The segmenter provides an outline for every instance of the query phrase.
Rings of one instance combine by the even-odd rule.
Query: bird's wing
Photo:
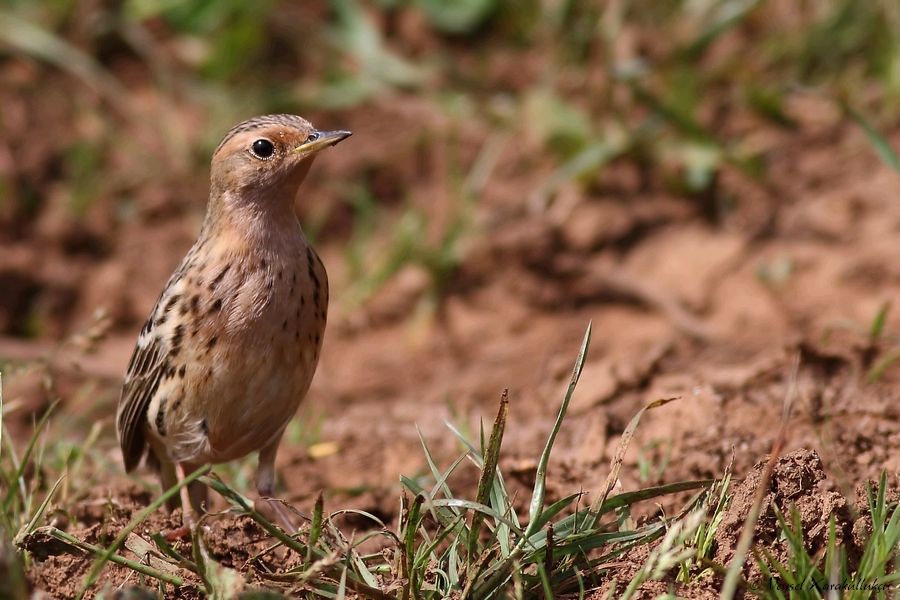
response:
[[[154,311],[141,333],[127,370],[117,412],[117,431],[126,471],[130,471],[138,465],[146,450],[146,438],[145,421],[149,405],[158,388],[166,368],[168,349],[166,340],[153,330]]]
[[[191,249],[168,281],[143,327],[127,369],[117,411],[117,431],[126,471],[129,472],[138,466],[147,448],[146,423],[148,408],[169,368],[173,341],[169,334],[173,323],[167,317],[181,297],[182,281],[185,273],[191,264],[196,250],[196,246]]]

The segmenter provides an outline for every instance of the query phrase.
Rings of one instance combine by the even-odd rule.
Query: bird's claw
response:
[[[299,528],[294,515],[281,500],[275,498],[265,497],[261,497],[254,502],[254,507],[257,512],[280,527],[286,532],[290,534],[296,533]]]

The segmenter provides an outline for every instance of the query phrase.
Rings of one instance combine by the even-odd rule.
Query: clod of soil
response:
[[[838,492],[831,490],[819,455],[814,450],[800,449],[778,458],[761,504],[761,509],[755,530],[754,543],[767,549],[779,560],[786,560],[786,543],[779,538],[780,530],[775,508],[790,522],[793,510],[799,514],[808,550],[813,555],[826,547],[830,518],[835,517],[837,544],[847,547],[849,556],[853,554],[854,544],[852,533],[853,520],[847,499]],[[753,508],[769,459],[765,458],[757,462],[741,483],[734,487],[731,503],[718,529],[716,539],[717,550],[714,560],[723,565],[728,565],[732,558],[743,528]],[[758,579],[761,574],[752,558],[745,563],[744,574],[751,582]]]

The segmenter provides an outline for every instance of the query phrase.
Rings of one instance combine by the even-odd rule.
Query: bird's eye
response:
[[[314,142],[314,141],[318,140],[320,136],[318,132],[312,132],[308,137],[306,140],[306,143]]]
[[[266,139],[259,139],[254,141],[251,147],[251,153],[258,158],[263,159],[271,158],[275,152],[275,147],[273,143]]]

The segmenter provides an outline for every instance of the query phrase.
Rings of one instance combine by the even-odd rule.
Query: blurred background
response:
[[[122,374],[144,317],[199,229],[206,203],[209,156],[228,127],[255,114],[298,112],[323,128],[351,129],[353,138],[319,157],[297,200],[297,212],[331,274],[332,302],[322,365],[279,464],[289,497],[303,502],[320,490],[390,514],[397,474],[422,468],[415,425],[452,446],[440,422],[492,414],[502,388],[511,388],[509,456],[537,456],[586,325],[593,319],[595,340],[560,459],[573,486],[602,481],[615,439],[639,405],[657,396],[686,395],[641,429],[631,479],[715,476],[736,447],[738,469],[765,454],[780,417],[786,348],[805,351],[804,412],[792,431],[791,445],[820,444],[822,419],[845,415],[827,436],[835,463],[853,476],[898,463],[882,440],[900,440],[896,422],[860,420],[890,398],[899,321],[888,304],[900,287],[900,205],[897,201],[900,135],[900,7],[896,0],[468,0],[294,1],[6,0],[0,8],[0,360],[5,386],[5,425],[27,437],[33,419],[57,399],[74,445],[88,435],[107,471],[94,474],[99,490],[120,474],[111,416]],[[517,465],[527,479],[533,464]]]
[[[358,133],[352,143],[320,160],[296,205],[307,230],[320,245],[341,247],[329,266],[338,276],[335,310],[351,311],[401,273],[434,302],[473,279],[459,276],[474,248],[510,234],[511,222],[538,215],[569,249],[587,251],[632,243],[639,237],[624,219],[596,206],[643,204],[643,222],[672,219],[660,202],[698,213],[711,225],[764,235],[775,205],[792,200],[781,177],[789,144],[809,132],[840,134],[845,104],[865,114],[880,129],[895,124],[900,107],[900,6],[890,0],[817,2],[696,0],[672,1],[407,0],[310,2],[8,1],[0,13],[0,133],[1,334],[15,339],[58,339],[84,329],[101,309],[117,330],[137,327],[164,279],[195,234],[206,201],[209,155],[229,126],[254,114],[286,112],[304,114],[322,127],[347,127]],[[544,238],[536,234],[514,260],[542,260]]]

